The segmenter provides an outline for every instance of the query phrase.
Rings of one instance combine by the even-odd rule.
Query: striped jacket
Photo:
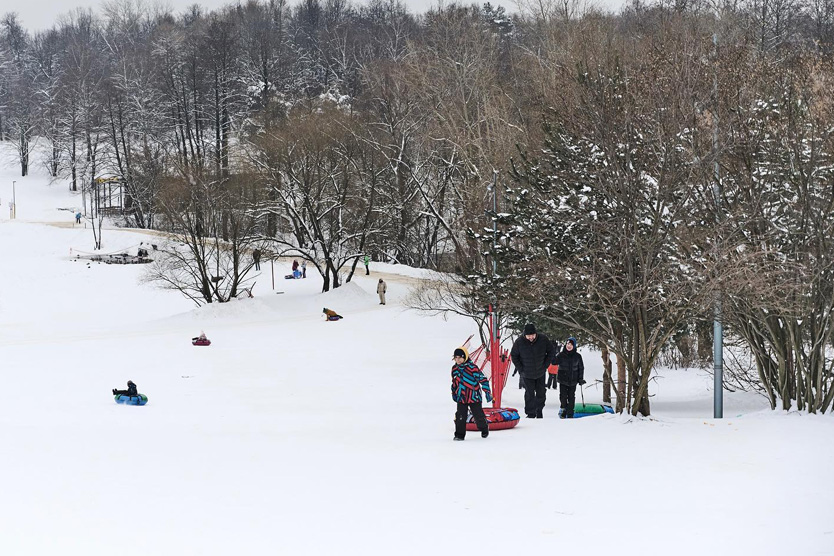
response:
[[[457,365],[453,365],[451,373],[452,379],[452,384],[451,388],[453,400],[458,403],[478,403],[482,402],[480,389],[483,389],[487,402],[492,402],[492,395],[489,383],[486,377],[480,370],[471,360],[467,359],[463,364]]]

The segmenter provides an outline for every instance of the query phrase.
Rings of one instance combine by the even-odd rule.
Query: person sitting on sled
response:
[[[334,311],[330,309],[326,308],[323,308],[323,314],[325,314],[328,321],[336,321],[342,319],[343,317]]]
[[[137,396],[138,392],[136,384],[131,380],[127,380],[127,390],[119,390],[114,388],[112,391],[113,395]]]
[[[202,330],[200,334],[200,335],[196,337],[192,338],[192,341],[206,341],[207,339],[205,334]]]

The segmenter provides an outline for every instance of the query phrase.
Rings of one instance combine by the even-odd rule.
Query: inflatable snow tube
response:
[[[201,339],[197,338],[199,339],[192,339],[192,345],[197,346],[207,346],[211,345],[211,341],[207,339]]]
[[[483,410],[487,421],[489,430],[500,430],[512,428],[518,424],[520,419],[518,411],[513,408],[484,408]],[[467,419],[466,430],[473,431],[478,430],[471,411]]]
[[[574,409],[574,418],[578,418],[603,414],[608,413],[613,414],[614,410],[612,406],[605,404],[583,404],[575,404]]]
[[[148,400],[147,396],[143,394],[139,394],[135,396],[132,396],[119,394],[113,397],[118,404],[131,405],[137,405],[141,406],[146,404]]]

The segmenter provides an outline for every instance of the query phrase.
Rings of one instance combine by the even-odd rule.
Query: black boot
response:
[[[461,441],[465,440],[465,438],[456,436],[454,436],[453,440],[456,441]]]
[[[543,413],[542,411],[538,411],[536,414],[536,418],[540,419],[543,418]]]
[[[483,438],[487,438],[489,434],[489,431],[487,430],[483,430],[485,431],[481,431],[481,437]]]

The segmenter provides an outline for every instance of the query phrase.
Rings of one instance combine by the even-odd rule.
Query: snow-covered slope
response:
[[[578,552],[645,555],[834,554],[834,417],[768,411],[763,399],[743,394],[726,395],[725,420],[712,420],[711,380],[700,371],[662,370],[653,388],[653,419],[604,416],[564,422],[556,419],[557,395],[550,393],[543,420],[525,420],[515,429],[452,443],[454,406],[448,393],[452,350],[475,330],[468,320],[422,316],[401,305],[419,271],[375,264],[345,287],[322,295],[318,279],[282,280],[289,266],[275,267],[275,290],[269,264],[264,265],[251,299],[195,309],[185,298],[142,282],[143,268],[71,261],[69,251],[91,251],[92,232],[71,222],[80,198],[38,176],[18,178],[13,167],[0,169],[0,450],[0,555],[190,554],[387,555],[492,551],[573,554]],[[109,392],[132,378],[151,401],[144,407],[117,406]],[[150,238],[134,231],[104,230],[104,252],[131,249]],[[374,292],[379,270],[386,272],[390,303],[380,307]],[[584,351],[589,384],[602,375],[598,354]],[[523,407],[523,395],[512,378],[504,394],[505,406]],[[16,180],[18,220],[8,220],[12,180]],[[213,343],[209,348],[191,347],[190,339],[203,329]],[[324,322],[320,311],[326,305],[346,316],[341,322]],[[600,401],[599,390],[586,386],[585,400]]]

